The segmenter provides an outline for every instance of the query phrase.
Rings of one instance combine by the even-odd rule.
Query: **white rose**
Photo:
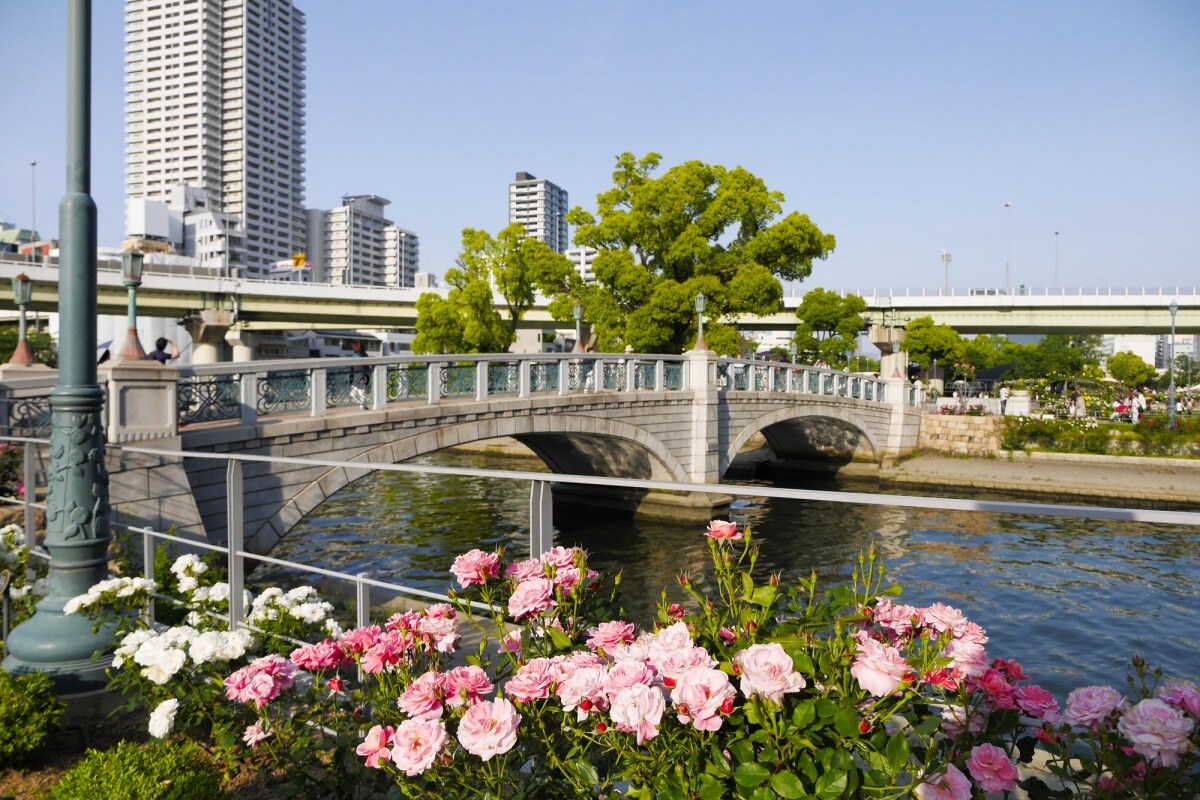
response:
[[[172,732],[176,712],[180,702],[173,698],[164,701],[158,705],[152,713],[149,720],[149,733],[156,738],[164,738]]]

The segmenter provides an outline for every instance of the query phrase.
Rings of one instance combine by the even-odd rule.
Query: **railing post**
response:
[[[531,393],[531,361],[527,359],[521,359],[518,363],[518,397],[523,398],[528,398]]]
[[[242,373],[240,384],[240,423],[244,425],[254,424],[257,418],[258,387],[265,378],[266,373],[258,372]]]
[[[151,581],[155,580],[155,541],[153,535],[146,530],[142,535],[143,543],[143,575],[146,579]],[[155,620],[155,597],[152,593],[142,614],[142,619],[148,628],[152,628]]]
[[[567,359],[561,359],[558,363],[558,395],[565,395],[569,393],[570,389],[570,370],[571,362]],[[582,369],[581,372],[581,379],[582,377]]]
[[[244,563],[240,554],[244,548],[243,505],[243,472],[241,462],[231,458],[227,463],[226,487],[229,596],[229,630],[234,631],[243,625],[245,620],[244,595]]]
[[[386,407],[388,401],[387,396],[387,384],[388,364],[377,364],[372,368],[371,381],[371,407],[377,411]]]
[[[665,380],[665,360],[660,358],[655,361],[654,378],[654,387],[655,391],[663,391],[666,389]]]
[[[23,518],[25,545],[31,552],[36,544],[36,509],[33,502],[36,498],[36,449],[37,445],[31,442],[26,442],[23,448],[22,459],[22,469],[24,490],[23,505]]]
[[[637,359],[633,357],[629,357],[625,359],[625,368],[624,383],[625,391],[636,391],[637,367]]]
[[[485,361],[480,361],[476,363],[476,386],[475,399],[479,402],[483,402],[487,401],[489,388],[488,384],[489,362]]]
[[[323,368],[313,368],[310,372],[310,379],[309,383],[311,395],[310,400],[310,417],[324,417],[326,412],[326,398],[327,370]]]
[[[427,389],[427,400],[428,404],[435,405],[439,403],[441,398],[441,376],[444,366],[442,362],[430,362],[428,366],[427,379],[428,384]]]
[[[361,580],[368,577],[370,573],[364,572],[360,572],[355,575],[359,580],[355,581],[356,589],[356,622],[358,628],[367,628],[370,624],[370,586]]]
[[[553,507],[551,485],[546,481],[536,480],[531,482],[529,526],[530,546],[530,558],[539,558],[553,547]]]

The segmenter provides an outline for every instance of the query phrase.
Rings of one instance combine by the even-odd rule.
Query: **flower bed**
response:
[[[185,626],[148,630],[130,610],[147,597],[150,587],[123,578],[75,604],[74,609],[123,626],[112,671],[113,687],[150,709],[153,735],[204,735],[235,766],[283,763],[297,790],[340,796],[374,785],[405,797],[862,798],[968,798],[1025,788],[1032,797],[1189,797],[1200,788],[1196,750],[1200,693],[1193,684],[1165,679],[1135,659],[1132,700],[1109,687],[1085,687],[1070,694],[1064,710],[1012,660],[988,657],[986,633],[955,608],[939,603],[921,609],[904,605],[872,552],[861,556],[851,584],[818,593],[815,575],[790,586],[750,578],[758,553],[749,533],[717,520],[706,531],[713,573],[678,577],[691,599],[688,607],[661,602],[656,629],[642,632],[621,618],[616,580],[609,582],[589,569],[583,550],[557,547],[540,558],[504,563],[503,554],[474,550],[457,558],[451,569],[461,589],[454,602],[394,615],[383,624],[341,632],[312,590],[270,591],[246,600],[257,632],[229,632],[204,611],[221,612],[228,590],[202,562],[185,556],[171,577],[183,587],[191,610]],[[1017,772],[1040,748],[1063,787],[1054,790]],[[487,634],[470,653],[457,652],[465,625]],[[466,601],[480,602],[490,611],[475,616]]]

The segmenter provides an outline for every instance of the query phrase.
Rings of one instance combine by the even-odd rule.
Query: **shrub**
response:
[[[43,673],[36,672],[17,676],[0,669],[0,769],[16,765],[45,742],[50,731],[58,726],[65,707],[54,693],[51,679]]]
[[[124,740],[115,748],[103,751],[90,749],[85,759],[70,770],[48,796],[48,800],[173,800],[211,800],[228,796],[220,786],[220,778],[216,769],[193,743],[152,742],[144,745]]]

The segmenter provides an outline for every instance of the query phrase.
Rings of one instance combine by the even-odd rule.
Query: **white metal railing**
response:
[[[856,373],[822,367],[768,361],[720,357],[717,363],[717,381],[719,389],[725,391],[768,391],[807,395],[819,395],[869,401],[883,404],[888,402],[885,382],[873,374]]]
[[[705,484],[532,472],[401,464],[365,464],[358,462],[159,450],[154,448],[117,445],[113,449],[170,460],[193,459],[225,461],[228,539],[223,546],[129,525],[128,530],[143,536],[145,576],[154,578],[153,540],[169,541],[188,547],[226,553],[229,561],[230,627],[247,626],[243,598],[247,560],[268,563],[352,583],[356,588],[356,616],[358,626],[369,624],[371,587],[426,600],[447,601],[444,595],[372,578],[367,573],[349,574],[247,552],[242,521],[243,464],[250,462],[301,464],[367,472],[375,470],[489,478],[530,483],[531,491],[529,522],[530,556],[538,557],[553,545],[553,535],[549,496],[552,483],[672,492],[720,493],[736,497],[761,497],[811,500],[850,504],[1014,514],[1194,526],[1200,526],[1200,513],[1188,512],[977,500],[717,484]],[[47,446],[47,440],[0,438],[0,441],[17,441],[29,449],[31,445]],[[25,502],[37,494],[34,486],[28,485]]]

